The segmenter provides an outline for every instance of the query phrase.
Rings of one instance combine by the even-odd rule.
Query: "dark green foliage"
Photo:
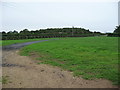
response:
[[[116,28],[113,33],[108,33],[108,36],[115,37],[120,37],[120,25],[118,26],[116,26]]]
[[[42,29],[34,31],[30,31],[27,29],[25,29],[19,32],[19,33],[16,31],[11,32],[13,31],[11,31],[7,32],[7,33],[3,31],[2,34],[2,40],[13,40],[24,39],[28,39],[41,38],[45,38],[60,37],[85,37],[92,36],[96,36],[103,35],[99,32],[92,32],[83,28],[76,28],[72,27],[74,28],[52,28]]]
[[[114,32],[114,33],[119,34],[120,34],[120,25],[118,26],[117,26]]]

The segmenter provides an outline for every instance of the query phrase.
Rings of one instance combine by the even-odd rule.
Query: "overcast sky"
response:
[[[21,2],[15,2],[17,1],[10,2],[8,0],[5,2],[0,2],[1,3],[0,6],[2,6],[2,31],[11,31],[15,30],[19,31],[24,29],[26,28],[30,30],[33,30],[45,28],[69,27],[73,27],[71,26],[78,27],[82,27],[88,29],[89,29],[92,31],[109,32],[113,32],[116,25],[117,27],[118,23],[118,2],[114,0],[113,2],[111,1],[107,1],[105,2],[102,0],[99,2],[92,1],[90,2],[84,1],[86,2],[77,2],[73,0],[68,1],[64,2],[65,1],[57,2],[53,2],[55,1],[49,2],[32,2],[28,1],[24,2],[25,0]],[[73,2],[70,2],[71,1]]]

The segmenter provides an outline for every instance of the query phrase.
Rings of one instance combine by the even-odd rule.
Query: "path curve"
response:
[[[59,40],[57,39],[51,39],[49,40],[45,40],[33,41],[29,42],[21,43],[14,44],[5,46],[2,47],[2,50],[8,50],[6,51],[10,50],[14,50],[19,49],[25,46],[35,43],[43,42],[48,41],[55,40]]]

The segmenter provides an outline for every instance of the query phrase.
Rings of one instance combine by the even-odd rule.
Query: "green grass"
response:
[[[42,38],[38,39],[29,39],[17,40],[6,40],[0,41],[0,47],[1,45],[4,46],[13,44],[20,43],[21,43],[33,41],[44,40],[44,39],[48,40],[50,38]]]
[[[33,44],[25,47],[21,49],[21,55],[31,55],[30,53],[36,53],[40,56],[36,59],[42,61],[38,64],[50,64],[56,66],[58,66],[66,70],[73,72],[74,76],[81,76],[86,79],[104,78],[105,79],[111,80],[113,83],[114,84],[120,84],[119,80],[118,79],[118,42],[118,38],[116,37],[87,37],[83,38],[66,38],[59,40],[45,42]]]
[[[8,76],[3,76],[0,78],[0,82],[2,82],[2,84],[7,84],[8,82]]]

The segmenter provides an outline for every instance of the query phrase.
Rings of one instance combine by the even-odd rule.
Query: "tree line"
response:
[[[108,33],[107,32],[108,36],[113,37],[120,37],[120,24],[118,27],[117,25],[113,33]]]
[[[83,28],[77,28],[71,27],[73,28],[50,28],[37,30],[33,31],[34,30],[30,31],[27,29],[21,30],[20,32],[13,30],[15,31],[4,32],[6,31],[0,32],[2,36],[2,40],[12,40],[27,39],[42,38],[46,38],[61,37],[82,37],[95,36],[102,35],[102,33],[98,32],[93,32]]]

